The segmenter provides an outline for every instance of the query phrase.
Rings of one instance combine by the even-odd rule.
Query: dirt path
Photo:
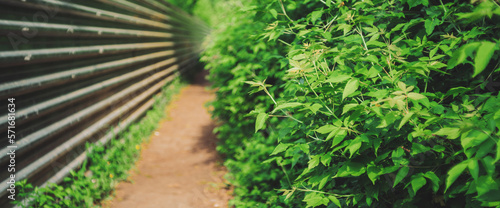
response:
[[[136,169],[131,176],[132,183],[122,182],[117,187],[114,199],[105,207],[120,208],[193,208],[226,207],[229,196],[222,178],[226,170],[220,164],[220,159],[215,149],[215,143],[216,139],[212,132],[214,125],[204,104],[214,98],[214,94],[204,89],[209,84],[204,80],[205,73],[199,73],[197,77],[195,83],[183,89],[177,99],[168,106],[168,118],[162,122],[152,137],[150,143],[146,145],[142,152]]]

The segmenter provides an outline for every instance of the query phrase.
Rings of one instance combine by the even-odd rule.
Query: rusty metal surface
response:
[[[60,182],[72,170],[79,167],[88,154],[80,148],[87,142],[97,142],[106,143],[140,116],[153,105],[153,97],[164,86],[197,63],[203,37],[209,33],[209,28],[199,20],[163,1],[156,0],[0,0],[0,104],[4,106],[0,112],[0,161],[0,207],[10,207],[7,191],[11,174],[16,175],[16,181],[25,179],[39,186]],[[9,98],[15,98],[15,139],[14,144],[6,137],[9,123],[7,107]],[[13,163],[8,153],[15,149],[15,172],[7,171],[8,165]]]

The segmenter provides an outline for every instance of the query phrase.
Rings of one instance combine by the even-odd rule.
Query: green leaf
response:
[[[481,160],[483,165],[485,168],[487,175],[488,175],[492,176],[495,172],[495,162],[493,158],[489,156],[486,156]]]
[[[340,128],[336,128],[338,129],[331,131],[328,135],[326,139],[326,141],[330,140],[330,139],[338,134],[340,130]]]
[[[446,184],[445,193],[448,189],[451,185],[452,185],[465,169],[466,168],[468,167],[468,161],[464,161],[456,165],[448,171],[448,176],[446,180]]]
[[[478,161],[474,159],[469,159],[468,168],[470,173],[474,180],[477,180],[479,176],[479,170]]]
[[[465,22],[471,22],[479,20],[487,17],[491,19],[493,14],[493,13],[497,13],[495,9],[494,11],[493,8],[495,8],[496,4],[490,1],[482,1],[482,3],[475,7],[473,11],[474,12],[462,13],[457,13],[456,15]],[[473,2],[475,1],[470,1]]]
[[[273,113],[277,111],[278,110],[284,109],[287,108],[293,108],[303,105],[302,103],[295,102],[292,102],[288,103],[278,104],[278,106],[272,111]]]
[[[424,99],[427,98],[423,95],[416,93],[410,92],[412,93],[408,93],[408,97],[411,99],[416,100]]]
[[[435,134],[440,136],[444,136],[448,138],[449,139],[455,139],[459,137],[460,135],[460,129],[458,128],[452,128],[447,127],[443,128],[434,133]]]
[[[244,7],[239,10],[243,11],[249,11],[254,10],[258,8],[258,6],[255,6],[254,5],[250,6]]]
[[[313,23],[322,16],[323,12],[322,10],[318,11],[315,11],[311,13],[311,20]]]
[[[425,33],[426,31],[427,35],[430,35],[434,29],[434,25],[432,21],[433,20],[427,19],[426,19],[424,24],[425,28]]]
[[[421,4],[426,5],[427,7],[428,3],[428,0],[409,0],[407,1],[406,1],[410,8],[411,9],[413,7],[415,7]]]
[[[476,188],[479,196],[487,193],[495,189],[499,190],[498,189],[500,188],[498,184],[495,180],[495,179],[490,176],[481,176],[476,182]]]
[[[362,163],[352,162],[346,162],[338,171],[337,173],[337,177],[355,176],[359,176],[363,174],[364,173],[366,168]]]
[[[401,127],[409,121],[414,114],[413,112],[410,112],[406,114],[405,115],[401,121],[398,127],[398,130],[402,128]]]
[[[429,20],[431,19],[426,19],[424,24],[426,31],[427,35],[429,35],[433,32],[434,28],[439,22],[437,19]]]
[[[309,154],[310,150],[310,148],[308,144],[302,144],[298,145],[301,150],[306,154]]]
[[[327,205],[329,201],[326,197],[322,196],[322,194],[313,192],[311,192],[305,196],[303,201],[307,203],[307,207],[316,207],[322,205]]]
[[[346,136],[347,136],[347,132],[344,130],[340,130],[335,136],[333,140],[332,145],[331,147],[333,148],[334,147],[343,141]]]
[[[350,103],[352,104],[348,104],[344,106],[343,110],[342,115],[349,111],[353,108],[359,106],[359,104],[355,103]]]
[[[429,54],[429,58],[433,59],[432,58],[433,56],[434,58],[434,56],[438,50],[440,45],[438,44],[435,48],[431,50]]]
[[[375,64],[379,62],[377,57],[373,55],[369,55],[369,56],[361,58],[360,60],[364,61],[368,61],[373,63]]]
[[[411,154],[414,155],[421,153],[423,153],[429,151],[431,148],[418,143],[413,143],[412,146]]]
[[[405,178],[408,173],[409,169],[409,167],[403,166],[405,167],[401,167],[397,174],[395,178],[393,187],[395,187],[401,180]]]
[[[368,41],[366,44],[369,46],[371,46],[384,47],[388,45],[384,43],[379,41],[373,40]]]
[[[324,177],[320,182],[318,186],[318,190],[319,188],[320,190],[324,187],[331,177],[331,175],[327,175],[329,176]]]
[[[307,104],[305,107],[315,114],[319,111],[318,110],[322,108],[323,106],[321,104],[315,103],[309,106]]]
[[[264,128],[265,121],[267,120],[268,116],[266,113],[259,113],[256,119],[255,128],[255,132],[257,132],[259,130]]]
[[[500,160],[500,140],[499,140],[496,145],[497,147],[496,157],[494,161],[495,163]]]
[[[331,132],[339,128],[340,127],[337,127],[333,125],[325,125],[315,130],[317,132],[322,134],[326,134]]]
[[[350,155],[350,159],[358,149],[359,150],[360,146],[361,148],[362,142],[360,137],[359,137],[357,138],[351,142],[349,146],[347,148],[349,149]]]
[[[370,180],[372,181],[373,185],[375,185],[375,183],[381,171],[381,169],[375,165],[370,165],[372,164],[368,165],[367,170],[367,174]]]
[[[413,192],[416,194],[419,189],[423,187],[426,183],[426,179],[421,175],[419,176],[418,176],[412,179],[412,181],[410,182],[412,186]]]
[[[290,146],[292,145],[290,144],[281,143],[279,144],[278,145],[270,155],[275,155],[284,151]]]
[[[344,99],[355,92],[358,89],[359,85],[359,81],[356,79],[352,79],[350,80],[349,80],[343,92],[343,98],[341,99]]]
[[[332,159],[330,154],[325,154],[321,156],[320,162],[326,167],[328,167],[331,161],[331,159]]]
[[[326,5],[329,7],[331,7],[331,4],[332,0],[326,0]]]
[[[330,198],[330,202],[331,201],[337,206],[341,208],[342,207],[339,200],[334,196],[333,195],[329,195],[328,198],[329,200]]]
[[[407,87],[406,89],[406,84],[403,82],[398,82],[397,84],[398,86],[401,90],[406,92],[407,90],[406,91]]]
[[[474,51],[476,51],[476,49],[482,44],[479,42],[474,42],[462,46],[457,50],[455,52],[454,51],[452,56],[449,60],[447,64],[448,65],[448,69],[450,69],[466,61],[466,58],[472,56]]]
[[[309,57],[307,55],[302,53],[303,54],[299,54],[292,57],[293,60],[298,60],[296,61],[306,59]],[[295,65],[297,65],[296,63]]]
[[[399,112],[394,112],[394,111],[386,114],[382,120],[382,122],[375,128],[384,128],[394,123],[397,117],[398,119],[399,115]]]
[[[274,18],[277,18],[277,11],[274,9],[270,9],[269,11]]]
[[[463,137],[462,135],[461,143],[464,149],[467,149],[478,146],[479,145],[483,142],[489,138],[489,135],[481,131],[477,130],[473,130],[469,132],[468,132],[467,136]]]
[[[320,162],[320,155],[313,155],[315,156],[311,156],[311,160],[309,160],[308,165],[308,169],[312,169],[317,166]]]
[[[488,64],[496,48],[496,43],[490,42],[484,41],[486,42],[482,42],[477,51],[475,61],[474,73],[472,77],[476,76],[484,70]]]
[[[424,176],[425,177],[431,180],[432,184],[432,189],[434,193],[438,193],[437,192],[439,189],[439,184],[440,180],[438,176],[433,172],[431,171],[429,171],[425,173]]]
[[[347,75],[335,75],[337,74],[331,76],[331,77],[324,81],[325,82],[338,83],[343,82],[351,78],[351,76]]]
[[[471,88],[459,87],[454,87],[456,88],[452,88],[444,95],[446,96],[453,95],[454,98],[456,96],[472,90]]]

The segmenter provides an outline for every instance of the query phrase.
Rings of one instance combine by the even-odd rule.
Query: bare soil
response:
[[[113,199],[105,203],[104,207],[119,208],[193,208],[226,207],[231,194],[223,175],[227,172],[221,164],[221,159],[215,149],[216,145],[216,138],[212,132],[215,126],[204,104],[214,98],[214,93],[205,89],[209,84],[205,79],[206,71],[197,75],[194,83],[181,90],[179,97],[167,107],[167,119],[161,122],[159,127],[152,136],[149,143],[145,145],[141,153],[141,157],[131,175],[131,182],[122,182],[117,186]]]

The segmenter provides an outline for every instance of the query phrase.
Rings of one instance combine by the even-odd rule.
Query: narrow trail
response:
[[[116,189],[114,198],[103,207],[120,208],[192,208],[227,207],[227,202],[230,197],[228,192],[225,188],[223,177],[225,170],[221,164],[221,160],[215,149],[216,139],[212,132],[214,124],[204,105],[207,101],[214,99],[214,94],[205,89],[209,84],[204,78],[206,71],[197,75],[194,83],[182,89],[179,95],[167,108],[167,119],[161,122],[159,127],[152,136],[151,140],[142,150],[140,159],[130,178],[133,182],[121,182]]]

